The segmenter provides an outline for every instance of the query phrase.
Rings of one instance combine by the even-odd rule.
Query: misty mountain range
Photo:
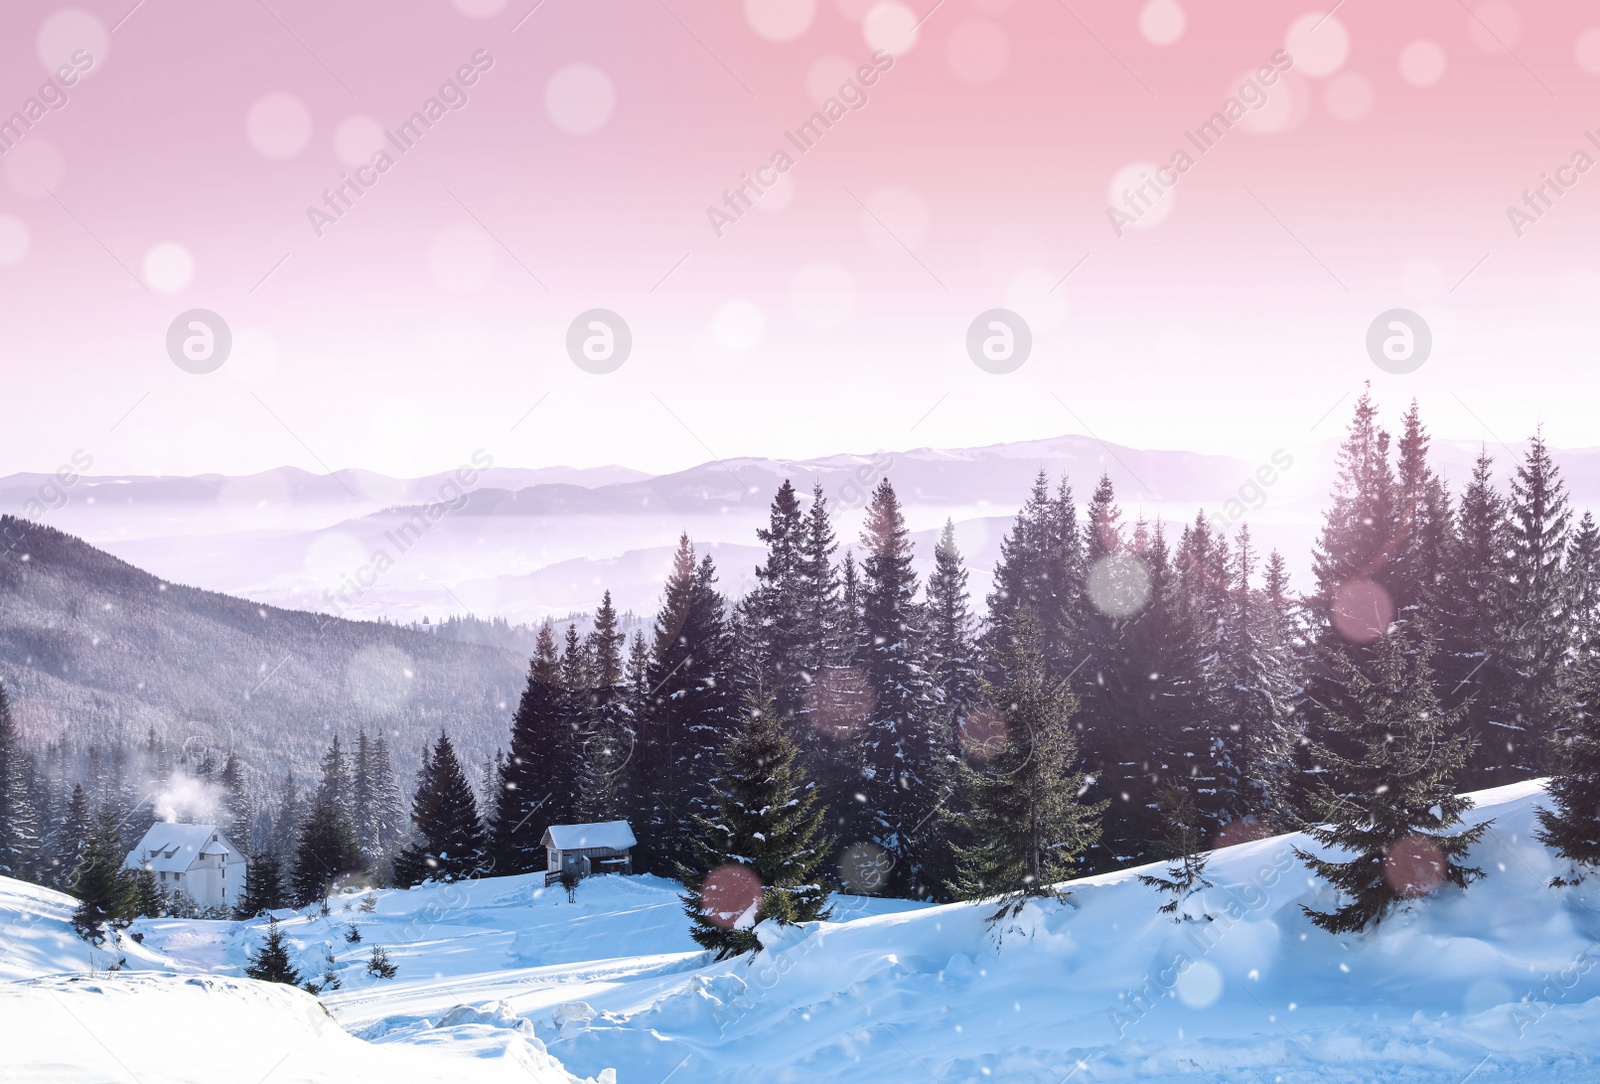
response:
[[[779,483],[787,478],[804,491],[820,481],[837,516],[841,546],[853,543],[870,489],[887,475],[903,499],[923,570],[931,563],[932,536],[947,517],[955,520],[977,593],[983,593],[1007,524],[1041,467],[1054,479],[1066,474],[1083,502],[1103,470],[1114,482],[1126,518],[1161,518],[1174,528],[1203,509],[1232,526],[1248,521],[1259,549],[1279,548],[1303,587],[1318,518],[1333,484],[1335,440],[1312,440],[1300,447],[1263,450],[1259,459],[1130,448],[1076,435],[982,447],[836,455],[801,461],[737,457],[655,477],[626,467],[489,468],[464,495],[449,473],[402,480],[358,469],[317,476],[291,467],[243,477],[86,476],[65,489],[43,474],[0,477],[0,512],[34,515],[162,577],[275,605],[408,622],[467,612],[525,622],[591,608],[608,588],[620,609],[652,612],[676,537],[685,530],[718,561],[724,591],[736,597],[747,590],[758,552],[755,532]],[[1555,452],[1576,506],[1600,504],[1600,449]],[[1459,489],[1480,447],[1472,442],[1435,441],[1434,466]],[[1503,476],[1522,450],[1489,445]],[[362,571],[380,550],[394,563],[381,578]],[[1275,458],[1288,468],[1270,468],[1271,485],[1256,481]],[[448,512],[428,521],[427,507],[442,502]]]

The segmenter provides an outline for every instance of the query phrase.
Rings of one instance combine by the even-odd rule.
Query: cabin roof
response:
[[[202,854],[234,855],[234,851],[216,826],[172,823],[156,823],[150,828],[134,850],[129,853],[124,864],[125,868],[136,869],[147,867],[156,872],[186,872]]]
[[[628,821],[617,821],[567,825],[554,825],[547,828],[542,841],[546,848],[560,851],[590,849],[628,850],[636,845],[636,840]]]

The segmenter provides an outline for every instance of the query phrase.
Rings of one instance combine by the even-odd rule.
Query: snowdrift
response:
[[[0,982],[66,973],[83,973],[115,967],[125,970],[172,969],[174,962],[128,937],[102,947],[93,946],[78,937],[70,923],[77,901],[69,895],[36,885],[0,876]]]
[[[440,1042],[407,1048],[366,1044],[343,1031],[314,997],[292,987],[232,979],[145,973],[87,977],[56,977],[0,986],[0,1017],[6,1021],[5,1051],[0,1056],[0,1079],[38,1084],[136,1079],[143,1084],[262,1084],[309,1084],[336,1080],[343,1084],[402,1084],[462,1080],[532,1084],[576,1084],[535,1038],[514,1030],[465,1024],[440,1030]]]

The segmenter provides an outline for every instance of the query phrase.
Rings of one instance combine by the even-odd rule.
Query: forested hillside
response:
[[[145,744],[151,730],[160,741],[189,750],[235,751],[246,763],[275,778],[291,767],[311,775],[332,733],[383,732],[406,764],[428,735],[446,726],[466,753],[479,757],[502,742],[507,711],[524,680],[527,659],[498,649],[375,623],[356,622],[265,606],[160,580],[61,532],[11,517],[0,517],[0,678],[9,690],[23,739],[36,748],[60,741],[73,749]]]

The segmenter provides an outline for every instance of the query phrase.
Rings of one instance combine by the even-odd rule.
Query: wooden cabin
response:
[[[559,882],[563,872],[571,872],[580,877],[606,873],[631,873],[631,850],[637,843],[628,821],[614,821],[597,823],[551,826],[547,828],[542,841],[547,850],[548,860],[546,886]]]

